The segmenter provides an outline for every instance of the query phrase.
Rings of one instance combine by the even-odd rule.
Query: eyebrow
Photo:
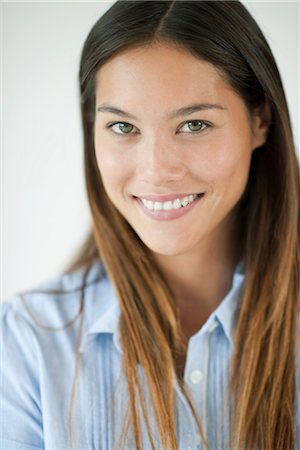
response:
[[[226,110],[224,106],[218,104],[204,103],[198,103],[190,105],[180,108],[172,112],[168,116],[168,118],[171,119],[178,117],[192,114],[195,112],[213,109]],[[132,118],[130,119],[138,120],[138,118],[130,113],[108,104],[104,104],[96,108],[98,112],[106,112],[113,113],[122,117]]]

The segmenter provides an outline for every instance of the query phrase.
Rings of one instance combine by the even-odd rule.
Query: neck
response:
[[[233,274],[236,266],[239,260],[239,256],[237,251],[236,234],[233,226],[224,233],[224,229],[218,233],[217,231],[211,236],[200,242],[198,246],[190,251],[183,254],[170,256],[155,254],[155,259],[174,297],[178,312],[178,316],[182,326],[185,335],[189,337],[202,326],[209,316],[217,307],[229,291],[231,287]]]

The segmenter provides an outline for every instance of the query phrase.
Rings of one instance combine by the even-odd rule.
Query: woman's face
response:
[[[264,142],[265,131],[258,118],[252,120],[252,125],[243,101],[224,80],[215,67],[184,50],[162,44],[154,44],[148,47],[128,50],[114,57],[99,70],[96,80],[96,112],[94,137],[97,162],[106,192],[112,202],[129,223],[141,239],[153,252],[164,255],[179,255],[191,251],[195,252],[206,240],[225,239],[234,210],[246,187],[252,151]]]

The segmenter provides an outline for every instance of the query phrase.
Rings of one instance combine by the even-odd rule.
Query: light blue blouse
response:
[[[63,326],[75,317],[80,307],[80,288],[84,271],[79,270],[75,273],[58,277],[29,291],[22,297],[18,295],[2,304],[1,329],[1,362],[0,392],[1,396],[0,435],[0,450],[31,450],[35,449],[58,450],[70,449],[68,438],[68,422],[72,384],[75,366],[75,351],[79,319],[63,330],[51,330]],[[96,263],[90,270],[85,291],[85,308],[82,339],[79,348],[81,359],[73,421],[76,450],[116,450],[128,404],[125,380],[122,371],[122,352],[118,331],[119,307],[114,290],[100,263]],[[201,328],[189,340],[184,377],[185,385],[194,401],[211,450],[228,449],[228,420],[226,406],[226,389],[229,359],[232,351],[233,314],[240,297],[244,276],[241,263],[235,270],[230,291]],[[180,450],[198,450],[203,448],[191,411],[174,378],[177,434]],[[297,398],[295,406],[297,416],[298,448],[300,450],[300,382],[298,374]],[[145,426],[142,420],[144,449],[151,449]],[[61,290],[65,292],[48,295],[41,291],[50,289]],[[135,448],[130,434],[126,449],[131,450]],[[162,448],[156,435],[156,450]],[[51,328],[44,330],[36,322]],[[151,399],[146,406],[151,411]],[[145,382],[142,387],[148,396]],[[140,369],[140,375],[143,383],[143,373]]]

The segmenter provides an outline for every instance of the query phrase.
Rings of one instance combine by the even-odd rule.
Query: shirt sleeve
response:
[[[18,312],[11,302],[6,302],[1,305],[0,324],[0,426],[0,450],[21,450],[44,449],[43,436],[43,428],[39,382],[39,373],[38,348],[34,330],[30,322]]]

